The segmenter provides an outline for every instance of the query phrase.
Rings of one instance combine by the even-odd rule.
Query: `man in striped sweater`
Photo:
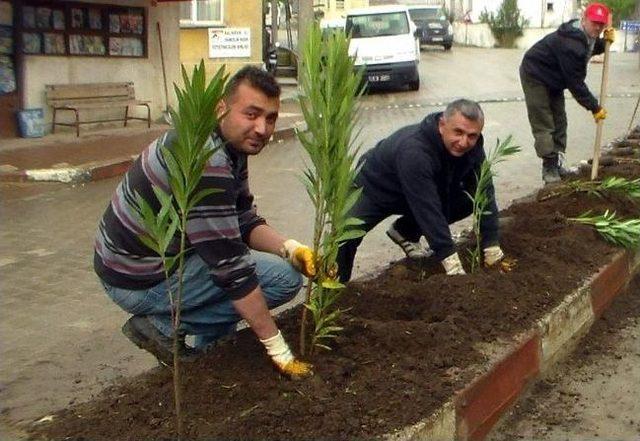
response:
[[[271,316],[269,310],[291,300],[300,289],[302,282],[300,272],[309,277],[315,275],[314,256],[310,249],[294,240],[285,238],[271,227],[257,213],[248,184],[247,156],[259,154],[273,133],[279,109],[280,87],[271,75],[255,67],[245,67],[230,79],[224,96],[215,112],[222,116],[218,129],[210,136],[208,148],[217,148],[208,162],[198,189],[213,188],[222,190],[204,198],[191,210],[187,223],[188,254],[185,260],[183,282],[180,355],[186,359],[220,338],[233,332],[240,319],[245,319],[264,346],[279,371],[291,377],[311,375],[311,366],[295,358]],[[146,148],[119,184],[100,222],[95,243],[94,267],[109,297],[132,316],[123,327],[124,334],[139,347],[151,352],[161,363],[170,364],[173,356],[172,340],[171,305],[161,258],[138,239],[146,230],[136,215],[135,193],[139,194],[157,209],[159,205],[152,190],[153,184],[169,192],[167,167],[160,145],[171,146],[174,133],[169,131]],[[195,335],[195,350],[184,344],[184,335]],[[169,254],[174,255],[180,250],[177,236],[169,248]],[[168,278],[174,293],[178,287],[177,273]]]

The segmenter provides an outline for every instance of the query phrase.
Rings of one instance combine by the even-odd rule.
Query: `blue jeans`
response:
[[[235,309],[231,301],[220,287],[214,284],[208,267],[198,254],[187,257],[184,265],[180,333],[196,336],[196,348],[205,345],[235,331],[236,324],[242,319]],[[171,307],[167,287],[167,282],[163,282],[151,288],[142,290],[133,290],[114,287],[102,282],[109,297],[125,311],[134,315],[146,315],[165,336],[172,336]],[[288,262],[272,254],[255,251],[250,251],[256,263],[256,273],[268,307],[272,309],[293,299],[302,285],[302,277]],[[174,297],[177,295],[178,277],[176,272],[169,279]]]

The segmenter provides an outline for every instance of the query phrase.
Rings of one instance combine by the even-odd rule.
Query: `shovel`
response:
[[[600,155],[601,141],[602,137],[603,119],[597,122],[593,157],[591,175],[591,180],[595,180],[597,178]],[[603,109],[606,96],[606,88],[608,80],[609,51],[611,43],[607,40],[605,44],[604,55],[603,69],[600,92],[600,105]]]
[[[159,43],[160,54],[162,70],[163,77],[163,81],[165,97],[165,109],[162,114],[162,119],[169,124],[171,124],[171,116],[169,110],[169,100],[167,82],[164,55],[162,38],[160,22],[157,22],[157,31]]]

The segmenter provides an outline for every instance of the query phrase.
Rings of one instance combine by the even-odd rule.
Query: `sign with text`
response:
[[[209,28],[209,58],[227,58],[250,57],[251,53],[250,40],[250,28]]]

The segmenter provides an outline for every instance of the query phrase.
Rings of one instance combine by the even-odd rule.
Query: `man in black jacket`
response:
[[[614,29],[605,27],[610,21],[610,10],[600,3],[591,3],[585,10],[581,20],[575,19],[563,24],[555,31],[539,41],[526,52],[520,67],[520,75],[526,103],[528,116],[535,141],[534,145],[538,156],[542,159],[542,177],[545,183],[559,182],[567,172],[562,163],[566,147],[567,131],[567,119],[565,110],[564,89],[568,89],[578,103],[593,114],[596,123],[605,118],[607,113],[600,105],[585,83],[587,65],[591,56],[604,52],[605,41],[614,42]],[[604,29],[604,38],[598,38]]]
[[[369,231],[384,219],[394,214],[401,214],[386,234],[401,247],[410,258],[426,254],[419,244],[420,236],[425,236],[436,258],[440,260],[448,275],[465,274],[452,238],[449,225],[472,214],[472,202],[465,192],[474,193],[476,186],[476,176],[485,157],[481,132],[484,124],[484,115],[478,103],[462,98],[449,104],[444,112],[430,114],[420,123],[402,128],[380,142],[372,149],[366,152],[360,160],[361,168],[356,178],[356,185],[362,187],[361,195],[349,214],[365,222],[357,228]],[[490,199],[489,213],[482,218],[481,229],[485,264],[490,266],[500,261],[504,256],[498,244],[498,212],[492,183],[487,191]],[[356,251],[363,238],[348,240],[340,247],[337,259],[340,279],[343,283],[350,279]]]

